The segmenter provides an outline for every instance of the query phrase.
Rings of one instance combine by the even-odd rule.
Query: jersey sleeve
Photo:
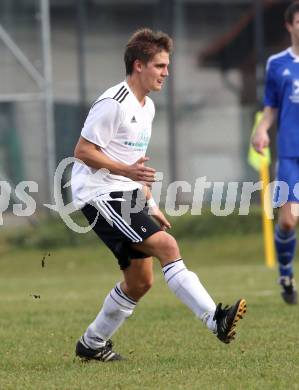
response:
[[[264,106],[268,106],[270,107],[277,108],[279,104],[278,94],[277,89],[277,81],[275,75],[274,63],[269,60],[268,61],[266,71],[265,93],[264,96]]]
[[[81,136],[87,140],[99,146],[100,147],[105,148],[114,137],[117,132],[121,122],[121,108],[119,103],[114,100],[110,98],[107,98],[95,103],[94,107],[92,107],[88,115],[81,133]]]

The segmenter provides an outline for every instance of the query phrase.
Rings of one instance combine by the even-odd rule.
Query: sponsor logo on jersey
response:
[[[299,95],[299,79],[297,79],[293,81],[293,94],[298,95]]]
[[[147,129],[143,129],[145,130],[140,131],[137,137],[137,140],[135,141],[125,141],[124,144],[129,146],[133,147],[135,151],[142,151],[146,150],[150,139],[149,131]]]
[[[299,103],[299,79],[294,79],[292,82],[292,95],[290,96],[290,100],[294,103]]]

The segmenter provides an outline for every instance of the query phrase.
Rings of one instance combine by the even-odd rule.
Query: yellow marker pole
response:
[[[275,264],[274,236],[273,235],[273,224],[272,219],[268,216],[271,215],[271,196],[268,185],[270,180],[269,179],[269,171],[268,167],[267,162],[263,161],[260,168],[260,178],[262,182],[261,200],[262,206],[263,229],[264,237],[264,250],[265,254],[266,266],[270,268],[274,268]]]
[[[271,162],[270,152],[269,148],[264,148],[264,155],[257,153],[254,149],[250,143],[248,158],[248,162],[253,168],[259,172],[262,183],[261,201],[262,207],[263,233],[264,240],[265,262],[267,267],[272,268],[275,266],[276,259],[274,247],[273,222],[269,216],[272,215],[271,196],[268,185],[270,180],[269,177],[269,166]],[[263,112],[257,112],[255,118],[252,134],[254,134],[258,124],[263,116]]]

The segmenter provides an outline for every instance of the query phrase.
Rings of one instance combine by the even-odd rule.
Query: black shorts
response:
[[[109,194],[111,199],[123,199],[121,200],[105,200],[93,201],[83,207],[82,211],[95,232],[114,254],[117,259],[121,269],[127,268],[130,264],[130,260],[149,257],[149,255],[141,252],[132,248],[132,243],[139,243],[155,233],[162,230],[148,213],[148,208],[143,194],[141,190],[133,190],[135,191],[117,192],[112,192]]]

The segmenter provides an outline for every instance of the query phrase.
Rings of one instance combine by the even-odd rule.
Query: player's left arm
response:
[[[149,209],[149,213],[152,217],[156,219],[156,220],[160,225],[163,230],[166,230],[172,227],[170,223],[166,218],[161,210],[160,210],[153,197],[149,187],[144,185],[143,189]]]

